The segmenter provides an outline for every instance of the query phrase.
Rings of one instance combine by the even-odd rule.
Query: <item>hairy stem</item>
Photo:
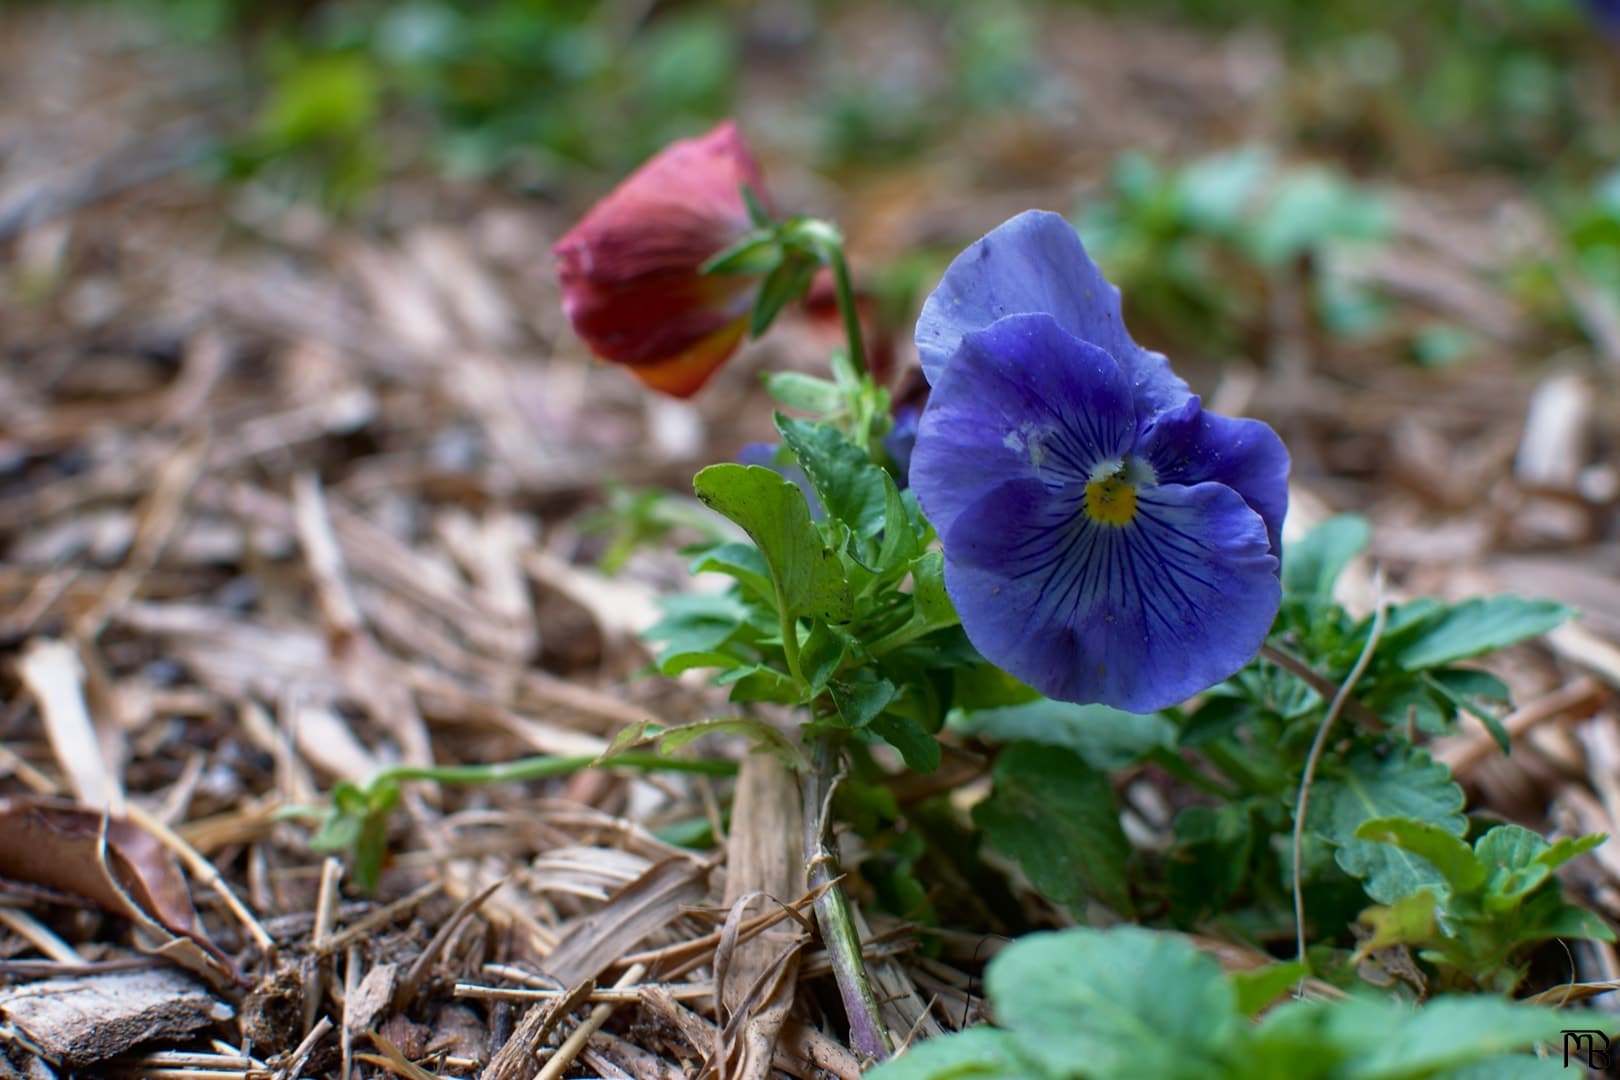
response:
[[[860,1056],[872,1060],[884,1060],[889,1056],[892,1046],[865,968],[848,898],[836,883],[840,874],[837,858],[828,839],[828,804],[837,779],[839,749],[833,733],[815,735],[811,749],[811,770],[802,777],[804,812],[804,848],[809,889],[821,890],[814,909],[850,1026],[850,1045]]]

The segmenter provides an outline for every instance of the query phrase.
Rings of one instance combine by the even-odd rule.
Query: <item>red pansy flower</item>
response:
[[[742,342],[760,280],[751,274],[701,274],[703,264],[753,230],[741,189],[745,185],[764,202],[762,173],[733,122],[725,121],[704,136],[675,142],[643,165],[600,202],[554,246],[566,315],[580,336],[600,359],[624,365],[648,387],[683,398],[695,393]]]

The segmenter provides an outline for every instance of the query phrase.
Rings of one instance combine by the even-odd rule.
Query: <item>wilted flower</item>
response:
[[[600,359],[624,365],[651,388],[680,397],[692,395],[737,348],[746,330],[760,279],[748,274],[703,274],[700,269],[713,256],[735,244],[753,229],[742,186],[765,199],[761,171],[733,123],[727,120],[702,137],[675,142],[652,158],[591,209],[554,247],[566,314],[576,331]]]
[[[957,257],[926,304],[918,328],[918,346],[933,389],[911,460],[911,484],[943,542],[947,587],[970,639],[985,657],[1050,697],[1145,712],[1174,704],[1233,674],[1260,649],[1280,604],[1279,531],[1286,511],[1288,455],[1274,432],[1261,422],[1207,414],[1161,355],[1138,348],[1122,326],[1118,293],[1092,264],[1071,227],[1058,215],[1027,211],[992,232]]]

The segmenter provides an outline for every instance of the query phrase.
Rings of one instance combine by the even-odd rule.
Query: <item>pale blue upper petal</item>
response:
[[[935,387],[955,357],[965,337],[1009,315],[1039,312],[1051,314],[1063,329],[1111,354],[1125,371],[1135,399],[1144,415],[1174,406],[1188,395],[1187,385],[1171,371],[1165,356],[1136,346],[1123,325],[1118,289],[1109,283],[1088,256],[1077,234],[1065,219],[1051,212],[1033,210],[1018,214],[967,248],[953,261],[925,303],[917,325],[916,341],[925,375]]]

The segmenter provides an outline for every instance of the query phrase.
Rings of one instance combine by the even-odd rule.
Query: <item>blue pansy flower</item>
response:
[[[949,268],[919,321],[918,342],[933,389],[911,457],[911,486],[942,540],[947,586],[969,638],[986,658],[1050,697],[1147,713],[1179,702],[1236,672],[1259,650],[1279,608],[1279,532],[1286,511],[1288,455],[1277,435],[1263,423],[1208,414],[1160,355],[1134,345],[1121,323],[1118,292],[1101,276],[1070,226],[1058,215],[1030,211],[1014,218],[968,249]]]

